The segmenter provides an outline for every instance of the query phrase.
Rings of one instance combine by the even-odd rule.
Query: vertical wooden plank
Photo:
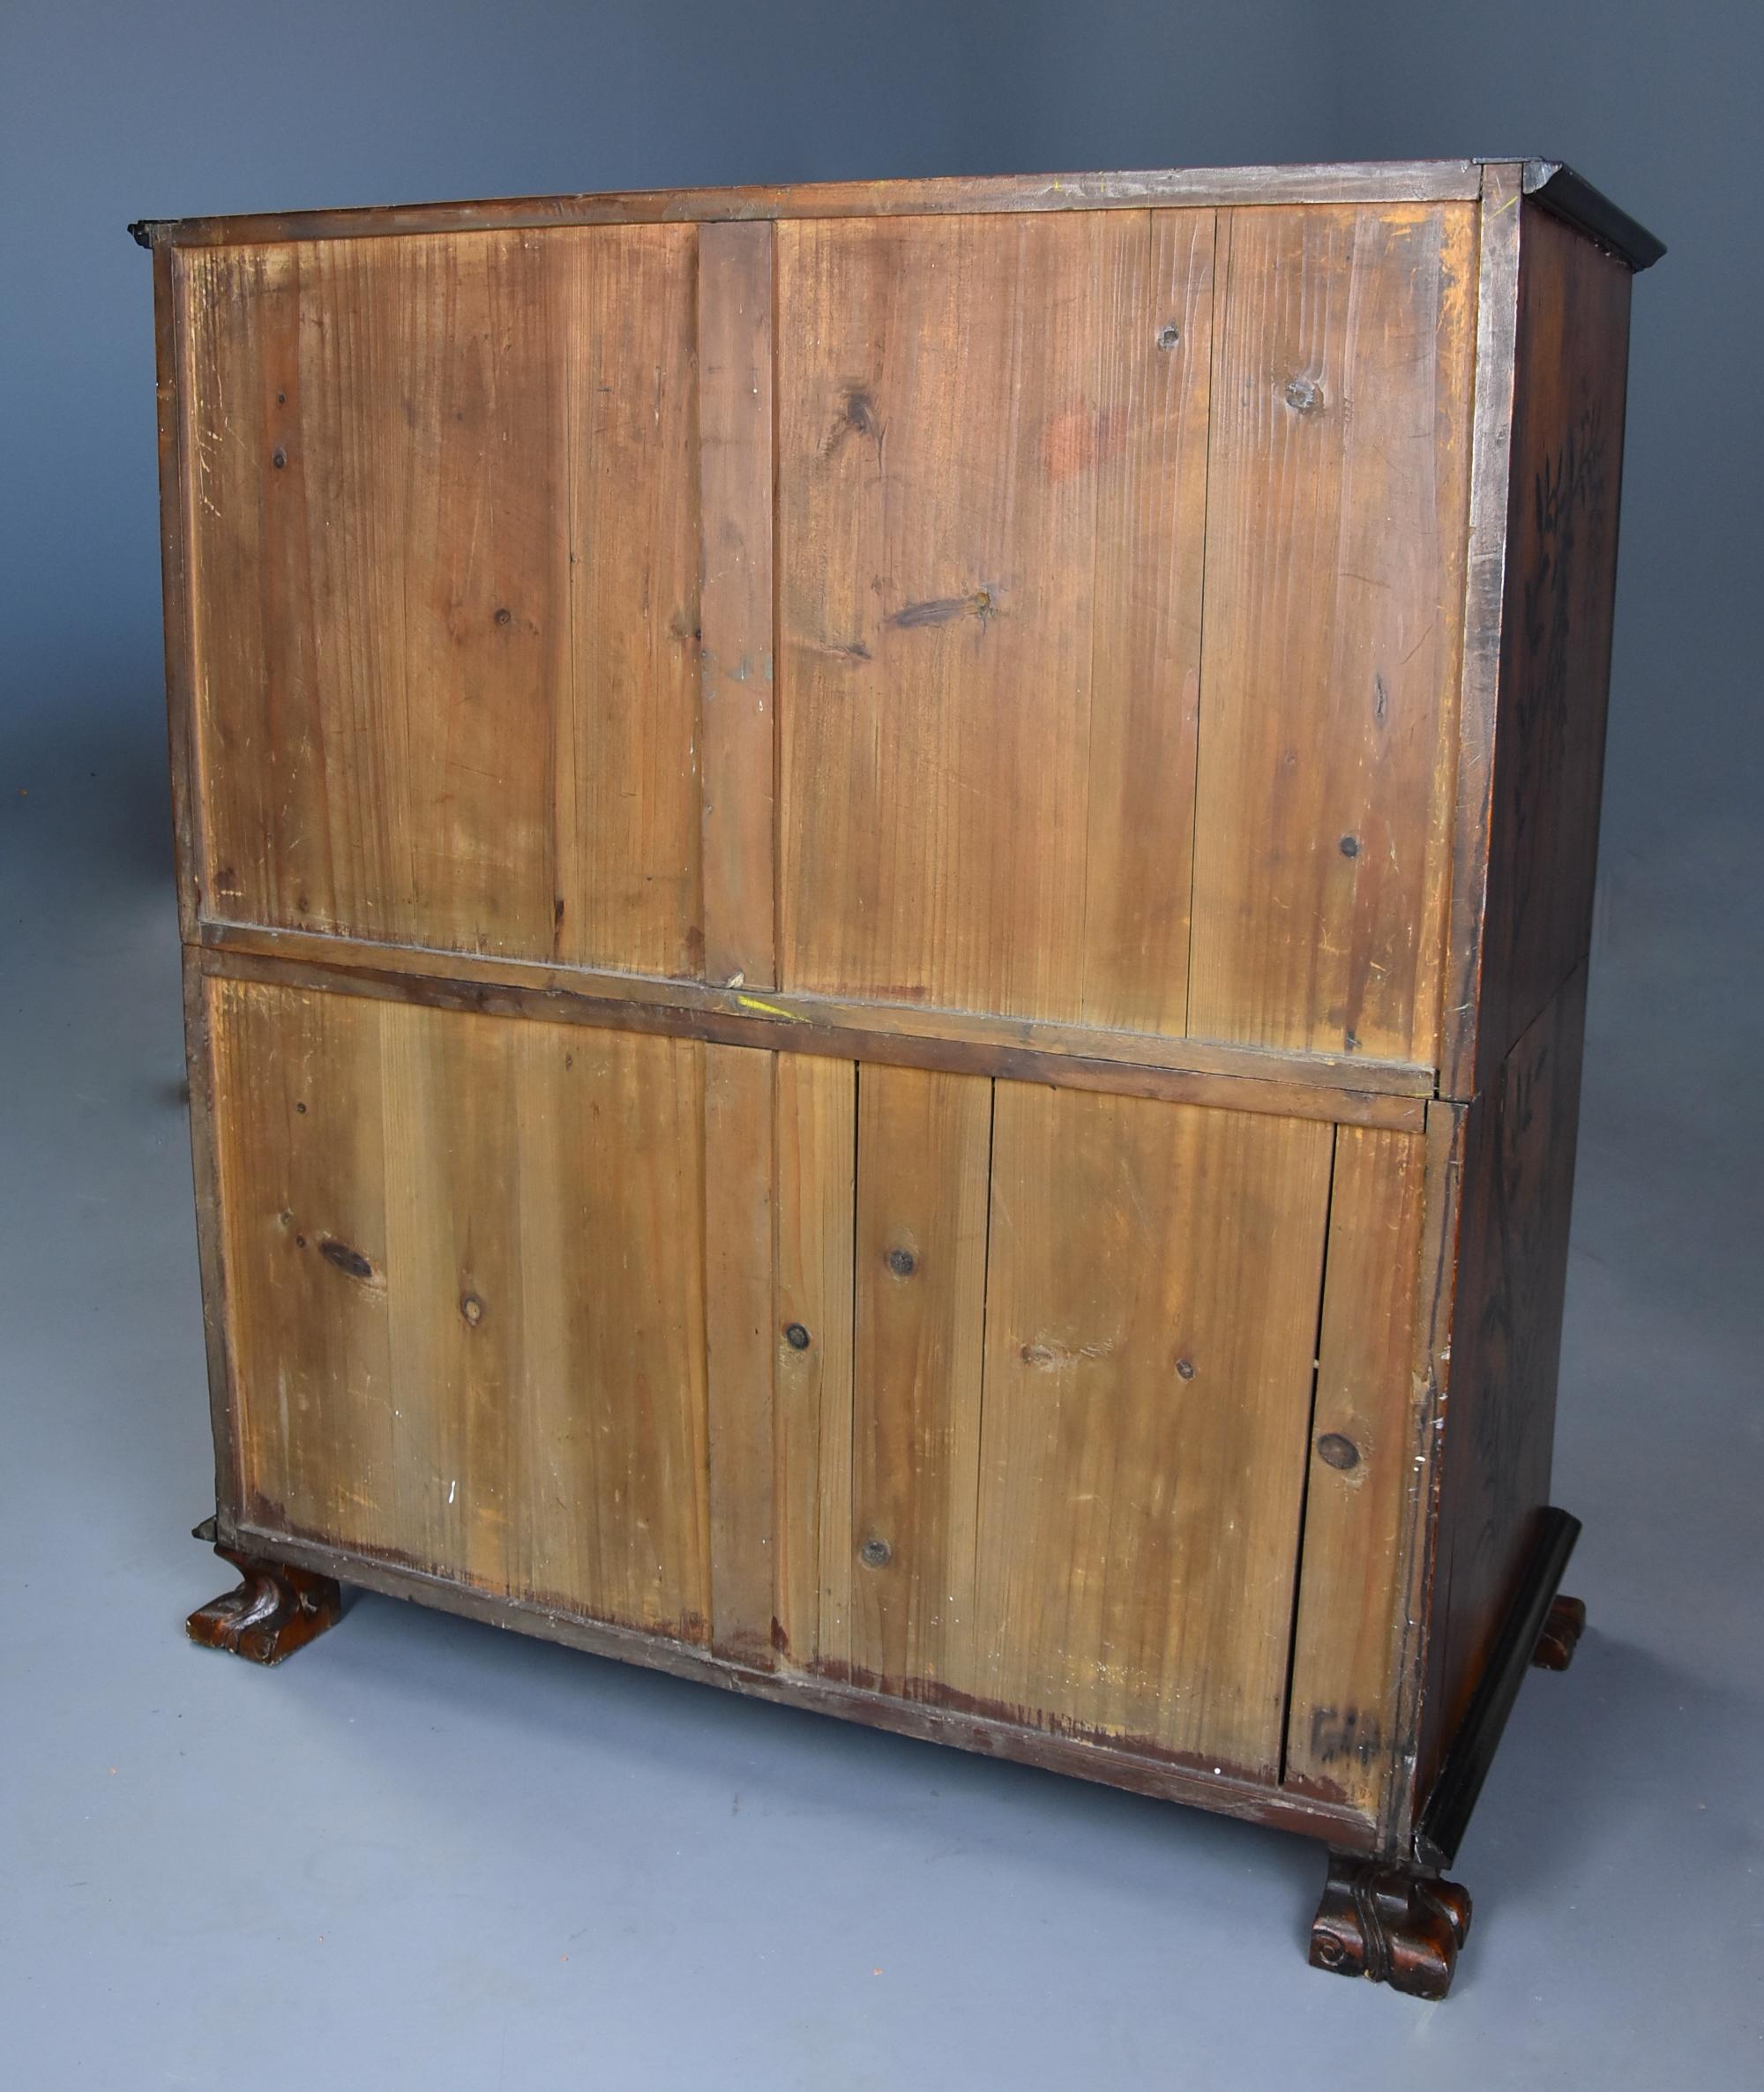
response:
[[[396,1426],[387,1274],[387,1181],[382,1139],[383,1076],[379,1005],[350,998],[215,980],[211,988],[222,1222],[235,1364],[243,1511],[250,1521],[349,1546],[384,1544],[396,1471]]]
[[[1060,1732],[1115,1738],[1249,1777],[1271,1780],[1278,1770],[1331,1148],[1327,1124],[1003,1082],[998,1084],[987,1308],[986,1406],[980,1483],[976,1692],[993,1712]]]
[[[1211,448],[1189,1028],[1195,1036],[1431,1064],[1435,1050],[1465,551],[1464,524],[1470,409],[1475,214],[1468,205],[1242,210],[1226,216]]]
[[[509,1470],[523,1513],[512,1552],[510,1580],[523,1594],[691,1641],[706,1641],[711,1609],[704,1306],[703,1050],[698,1043],[522,1020],[506,1027],[519,1102],[510,1190],[518,1227],[520,1378],[512,1390]]]
[[[1438,1098],[1429,1103],[1425,1127],[1426,1166],[1414,1371],[1416,1387],[1414,1501],[1405,1533],[1403,1628],[1394,1669],[1397,1692],[1393,1757],[1395,1767],[1381,1827],[1386,1849],[1409,1850],[1417,1819],[1437,1775],[1443,1739],[1435,1715],[1443,1680],[1444,1634],[1432,1629],[1446,1560],[1439,1519],[1445,1475],[1441,1442],[1449,1413],[1456,1282],[1463,1214],[1463,1190],[1469,1106]]]
[[[701,751],[705,961],[706,977],[715,982],[776,986],[774,913],[774,671],[773,543],[773,228],[769,223],[726,221],[699,228],[699,357],[701,533]]]
[[[699,612],[691,226],[512,231],[201,249],[181,257],[191,382],[182,416],[191,481],[196,709],[212,915],[439,948],[695,976],[700,965],[695,637]]]
[[[973,1621],[976,1489],[980,1442],[991,1085],[985,1078],[866,1065],[858,1081],[856,1318],[851,1479],[850,1675],[880,1690],[922,1697],[970,1690],[975,1662]]]
[[[567,714],[557,726],[549,826],[556,878],[551,939],[563,962],[698,979],[704,972],[698,743],[699,689],[693,634],[699,623],[699,546],[693,228],[679,225],[659,239],[579,242],[549,258],[543,284],[549,336],[558,343],[566,467],[568,637]],[[557,554],[544,543],[533,548],[535,562]]]
[[[1464,624],[1458,704],[1455,807],[1439,1050],[1441,1094],[1461,1100],[1474,1088],[1477,1011],[1481,990],[1481,926],[1486,895],[1495,729],[1508,529],[1523,168],[1514,163],[1486,166],[1478,214],[1478,282]]]
[[[1336,1133],[1316,1393],[1313,1410],[1287,1731],[1285,1784],[1379,1816],[1395,1766],[1396,1658],[1401,1646],[1408,1528],[1420,1499],[1414,1467],[1415,1351],[1427,1151],[1423,1135],[1343,1125]]]
[[[237,1519],[243,1511],[243,1484],[241,1461],[238,1379],[233,1352],[234,1321],[227,1280],[226,1229],[220,1144],[220,1114],[224,1107],[219,1095],[214,1007],[220,989],[203,975],[200,953],[187,944],[183,950],[183,985],[192,1169],[212,1435],[213,1438],[216,1507],[227,1521]]]
[[[513,1502],[508,1446],[524,1372],[520,1253],[515,1195],[520,1162],[510,1027],[410,1005],[378,1004],[383,1061],[387,1276],[392,1379],[399,1454],[392,1518],[401,1550],[420,1565],[494,1590],[510,1588],[516,1525],[526,1507]]]
[[[769,1668],[774,1663],[774,1231],[775,1054],[708,1044],[705,1053],[705,1281],[709,1448],[713,1644],[721,1654]]]
[[[288,430],[299,411],[300,249],[278,247],[183,251],[176,264],[184,372],[181,442],[187,477],[191,763],[202,848],[198,910],[204,917],[339,927],[350,913],[338,905],[325,786],[326,752],[335,745],[315,698],[314,625],[320,621],[302,535],[283,527],[304,501],[288,494]],[[357,749],[357,765],[371,771],[375,803],[387,804],[374,745]],[[329,491],[340,497],[343,459],[337,458]]]
[[[1089,734],[1083,783],[1088,794],[1081,1018],[1089,1023],[1179,1035],[1185,1030],[1212,340],[1215,213],[1202,211],[1152,211],[1146,239],[1127,215],[1097,228],[1101,324],[1097,344],[1098,508],[1093,568]]]
[[[1458,1070],[1464,1094],[1487,1087],[1512,1048],[1587,957],[1590,943],[1614,601],[1632,274],[1628,267],[1538,205],[1522,210],[1505,589],[1489,799],[1486,885],[1477,950],[1477,998],[1474,1085]]]
[[[189,565],[191,542],[191,492],[183,401],[195,394],[186,367],[188,342],[178,251],[162,244],[153,250],[153,265],[164,652],[168,746],[180,933],[186,945],[195,934],[205,873],[198,819],[194,718],[194,654]]]
[[[1461,1214],[1453,1305],[1449,1388],[1444,1410],[1434,1602],[1431,1620],[1432,1679],[1421,1757],[1431,1766],[1461,1723],[1517,1590],[1534,1543],[1536,1515],[1549,1502],[1579,1109],[1587,975],[1582,966],[1541,1013],[1465,1112]]]
[[[776,1059],[777,1267],[774,1321],[775,1462],[774,1587],[780,1660],[794,1668],[810,1668],[820,1655],[846,1660],[849,1579],[849,1467],[852,1419],[852,1293],[856,1182],[856,1068],[849,1061],[785,1054]]]
[[[1083,826],[1067,814],[1063,793],[1082,761],[1089,631],[1085,617],[1095,526],[1095,426],[1086,402],[1096,365],[1094,243],[1083,222],[1029,219],[791,222],[778,228],[781,304],[794,324],[780,342],[781,773],[781,978],[787,986],[950,1007],[1043,1013],[1051,977],[1075,983]]]

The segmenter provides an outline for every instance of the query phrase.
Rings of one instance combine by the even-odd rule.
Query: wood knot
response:
[[[879,1537],[872,1537],[864,1542],[860,1551],[862,1560],[866,1566],[878,1569],[886,1565],[892,1558],[892,1549],[886,1541]]]
[[[1174,350],[1181,340],[1180,329],[1175,323],[1170,323],[1164,325],[1156,336],[1156,346],[1162,351]]]
[[[459,1304],[461,1315],[469,1326],[475,1328],[482,1323],[486,1311],[485,1304],[482,1298],[474,1292],[467,1291],[461,1295]]]
[[[374,1274],[370,1260],[361,1251],[337,1239],[326,1237],[321,1240],[318,1246],[322,1256],[337,1269],[353,1278],[363,1281],[370,1280]]]
[[[1320,410],[1324,403],[1322,389],[1317,382],[1306,377],[1297,376],[1289,380],[1284,389],[1286,403],[1297,413],[1311,414]]]
[[[787,1325],[783,1333],[787,1342],[791,1349],[800,1352],[810,1348],[811,1341],[810,1333],[803,1324],[794,1321]]]
[[[1191,1359],[1184,1356],[1178,1358],[1176,1363],[1175,1370],[1178,1377],[1185,1381],[1192,1381],[1196,1376],[1197,1369]]]
[[[1328,1465],[1340,1471],[1349,1471],[1357,1467],[1360,1460],[1360,1451],[1351,1439],[1341,1433],[1331,1432],[1323,1434],[1317,1442],[1318,1455]]]
[[[898,1277],[905,1278],[912,1276],[918,1266],[916,1258],[911,1251],[904,1247],[898,1246],[886,1252],[886,1262],[891,1272]]]

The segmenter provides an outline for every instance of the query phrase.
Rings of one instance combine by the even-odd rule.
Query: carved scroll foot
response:
[[[1586,1606],[1582,1601],[1560,1595],[1552,1603],[1530,1661],[1535,1666],[1561,1672],[1568,1669],[1586,1624]]]
[[[1397,1864],[1332,1852],[1327,1879],[1312,1926],[1309,1958],[1312,1966],[1343,1975],[1366,1977],[1416,1997],[1435,2000],[1446,1996],[1470,1921],[1470,1899],[1460,1885]]]
[[[340,1584],[329,1577],[288,1565],[265,1561],[217,1543],[214,1551],[242,1572],[242,1585],[191,1613],[186,1624],[190,1639],[265,1665],[274,1665],[333,1625],[341,1615]]]

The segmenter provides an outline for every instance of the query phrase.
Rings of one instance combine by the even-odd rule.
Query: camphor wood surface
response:
[[[1319,1124],[1002,1083],[997,1086],[984,1408],[978,1510],[982,1563],[975,1623],[983,1699],[1024,1718],[1196,1757],[1273,1782],[1278,1772],[1331,1149],[1330,1130]]]
[[[776,1056],[776,1259],[774,1314],[775,1498],[778,1505],[774,1558],[780,1662],[802,1670],[819,1660],[848,1666],[852,1560],[850,1520],[853,1416],[856,1068],[851,1063],[795,1055]]]
[[[696,976],[702,969],[696,737],[699,549],[692,228],[651,226],[203,250],[179,255],[203,901],[208,915],[445,949]]]
[[[1424,1062],[1433,1059],[1459,647],[1472,366],[1475,219],[1468,205],[1234,211],[1221,219],[1221,325],[1211,438],[1190,1027],[1197,1035]]]
[[[776,982],[773,853],[774,764],[773,603],[773,232],[765,224],[714,224],[700,228],[698,290],[701,528],[700,700],[705,963],[711,981],[766,986]]]
[[[804,223],[779,228],[780,303],[794,321],[779,344],[782,986],[880,1000],[1182,1031],[1210,328],[1212,213]]]
[[[879,1690],[934,1697],[941,1691],[971,1692],[975,1672],[974,1597],[987,1262],[988,1187],[993,1086],[982,1078],[865,1066],[859,1071],[850,1520],[856,1565],[852,1571],[849,1670]]]
[[[756,1692],[1314,1831],[1380,1871],[1338,1869],[1337,1961],[1388,1975],[1426,1901],[1408,1871],[1431,1782],[1459,1747],[1540,1590],[1609,639],[1629,274],[1647,235],[1553,168],[1459,163],[589,198],[154,227],[168,661],[195,1136],[222,1544]]]
[[[705,1638],[710,1613],[703,1284],[678,1282],[703,1241],[703,1048],[696,1043],[594,1033],[217,980],[210,982],[225,1263],[239,1400],[243,1511],[256,1521],[396,1557],[425,1570],[692,1640]]]
[[[1425,1143],[1422,1134],[1341,1126],[1334,1136],[1327,1269],[1304,1498],[1301,1595],[1295,1624],[1285,1761],[1287,1784],[1374,1810],[1383,1796],[1397,1717],[1395,1628],[1403,1593],[1405,1522],[1416,1493],[1417,1418],[1411,1375],[1422,1275]]]

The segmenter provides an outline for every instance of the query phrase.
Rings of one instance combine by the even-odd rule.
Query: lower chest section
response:
[[[1422,1132],[441,1007],[276,982],[206,976],[199,983],[213,1095],[228,1421],[222,1481],[243,1524],[411,1568],[520,1605],[615,1625],[748,1670],[970,1715],[1376,1813],[1396,1761],[1397,1668],[1409,1572],[1426,1142]]]

